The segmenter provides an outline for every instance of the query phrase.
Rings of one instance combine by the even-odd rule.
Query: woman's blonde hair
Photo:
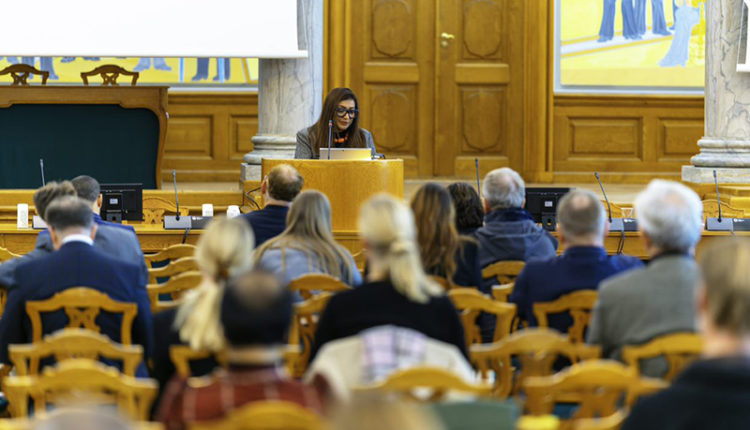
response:
[[[310,259],[318,262],[320,270],[349,284],[353,283],[353,271],[350,263],[351,257],[350,253],[335,241],[332,231],[330,204],[327,197],[321,192],[313,190],[301,192],[294,200],[287,215],[287,227],[280,235],[266,242],[258,248],[253,258],[256,264],[267,250],[274,249],[280,249],[282,253],[282,266],[285,262],[284,249],[294,249],[304,252]]]
[[[746,238],[727,238],[715,240],[700,253],[699,262],[703,277],[708,316],[716,326],[725,330],[737,336],[750,336],[750,264],[750,241]]]
[[[179,331],[180,339],[194,349],[216,351],[223,349],[225,345],[223,329],[220,322],[220,303],[226,280],[238,272],[251,266],[254,243],[254,236],[247,222],[241,218],[228,219],[223,217],[213,220],[199,239],[195,255],[196,262],[204,278],[200,286],[186,295],[179,307],[175,321],[175,329]]]
[[[388,269],[391,282],[395,289],[414,302],[425,303],[432,297],[443,294],[443,288],[428,278],[423,269],[419,250],[416,243],[416,233],[414,217],[410,209],[404,204],[391,195],[382,193],[375,196],[363,205],[360,213],[359,228],[363,238],[369,246],[368,250],[377,258],[382,259]]]
[[[460,238],[455,226],[455,211],[450,194],[444,187],[436,183],[427,183],[420,187],[412,200],[411,207],[418,227],[417,242],[419,247],[423,265],[426,272],[432,275],[442,276],[448,279],[452,279],[457,269],[455,257],[460,245]]]

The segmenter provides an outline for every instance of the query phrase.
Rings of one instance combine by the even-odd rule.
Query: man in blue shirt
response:
[[[242,216],[251,225],[255,238],[255,247],[259,246],[266,241],[282,233],[286,227],[286,216],[292,201],[300,192],[304,184],[304,179],[295,168],[287,164],[282,164],[273,168],[264,179],[261,185],[261,192],[264,197],[265,207],[261,210],[253,211]]]
[[[609,256],[602,245],[608,229],[604,208],[596,195],[592,192],[585,190],[573,190],[562,198],[558,205],[557,216],[560,245],[565,250],[562,255],[545,260],[528,262],[516,280],[514,289],[508,300],[517,305],[519,318],[526,321],[530,327],[538,326],[533,311],[533,303],[554,301],[561,296],[579,290],[596,290],[601,281],[615,274],[634,268],[638,268],[644,266],[641,261],[633,257],[622,255]],[[550,327],[566,334],[573,320],[568,313],[552,314],[549,319]]]

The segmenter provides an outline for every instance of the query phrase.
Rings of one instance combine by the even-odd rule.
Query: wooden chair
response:
[[[182,377],[185,378],[192,376],[190,365],[190,362],[200,360],[211,358],[215,358],[218,363],[223,367],[225,367],[227,362],[226,351],[217,352],[209,351],[197,351],[185,345],[175,345],[170,347],[170,358],[175,367],[177,374]]]
[[[49,72],[45,71],[41,71],[29,65],[23,64],[16,64],[7,67],[0,71],[0,76],[10,74],[13,80],[12,86],[29,86],[28,79],[31,75],[40,75],[42,79],[41,85],[46,85],[49,77]]]
[[[495,301],[507,303],[510,295],[512,294],[514,286],[514,282],[505,284],[492,286],[492,296]]]
[[[157,393],[157,382],[147,379],[139,379],[120,374],[116,369],[91,360],[78,358],[62,361],[55,367],[48,367],[43,370],[41,375],[9,377],[4,380],[3,391],[8,399],[11,415],[15,417],[26,417],[28,410],[28,398],[32,399],[35,411],[45,410],[48,403],[56,402],[74,398],[91,401],[96,399],[100,400],[115,401],[121,412],[136,420],[148,420],[151,405]]]
[[[485,279],[495,278],[499,285],[506,284],[514,281],[525,265],[525,261],[515,260],[508,260],[506,261],[499,261],[489,265],[482,270],[482,278]]]
[[[719,202],[715,199],[707,199],[702,201],[703,205],[703,212],[704,224],[707,218],[712,217],[718,217],[718,212]],[[743,209],[733,207],[724,202],[721,202],[722,217],[735,218],[745,218],[747,214]]]
[[[56,362],[74,358],[86,358],[92,360],[106,358],[123,362],[122,373],[131,376],[135,376],[136,369],[143,359],[143,348],[139,345],[121,345],[114,342],[106,336],[84,329],[64,329],[45,337],[42,341],[30,344],[14,345],[9,345],[9,356],[15,367],[17,376],[38,375],[40,359],[53,356]]]
[[[467,347],[473,345],[482,343],[482,337],[480,328],[476,324],[477,318],[482,311],[496,316],[496,321],[493,341],[497,341],[509,335],[516,313],[516,304],[502,303],[495,301],[472,288],[456,288],[449,291],[448,295],[456,308],[460,311],[460,315],[464,329]]]
[[[422,366],[424,367],[415,367],[395,372],[379,383],[365,387],[357,387],[356,390],[361,391],[395,392],[413,400],[433,402],[444,399],[449,392],[457,392],[478,396],[489,396],[492,391],[492,386],[488,384],[477,384],[469,383],[459,376],[443,368]],[[415,394],[415,391],[428,389],[431,393],[426,397]]]
[[[171,260],[167,266],[156,268],[148,268],[149,278],[149,284],[157,284],[157,279],[163,278],[167,278],[181,274],[190,271],[198,271],[199,269],[196,261],[194,257],[190,256],[191,257],[183,257],[176,260]]]
[[[5,248],[1,247],[0,248],[0,262],[4,262],[15,258],[21,257],[21,255],[17,254],[14,253]]]
[[[294,315],[289,334],[288,343],[292,347],[300,347],[298,356],[296,358],[292,356],[288,366],[291,375],[297,378],[301,378],[305,374],[310,357],[311,349],[314,343],[316,330],[319,317],[323,312],[328,302],[332,296],[331,293],[323,293],[300,303],[295,304]]]
[[[42,312],[52,312],[63,309],[68,317],[68,328],[83,328],[99,333],[101,328],[94,321],[102,310],[109,312],[122,314],[120,343],[129,346],[132,342],[132,325],[137,313],[137,305],[133,303],[126,303],[113,300],[105,294],[94,289],[86,287],[72,287],[56,294],[49,299],[41,301],[27,301],[26,310],[31,322],[32,330],[32,342],[38,342],[42,340],[42,334],[43,330],[41,316]]]
[[[470,350],[471,360],[483,380],[490,381],[494,375],[494,382],[493,397],[505,398],[513,394],[517,394],[526,378],[533,376],[547,376],[555,373],[554,366],[556,360],[561,357],[567,358],[572,364],[583,360],[600,358],[600,348],[583,344],[573,344],[567,337],[552,330],[536,328],[532,328],[513,333],[508,337],[492,344],[472,346]],[[521,369],[516,369],[514,365],[515,358]]]
[[[154,254],[148,254],[144,256],[147,264],[151,267],[154,262],[158,262],[170,260],[175,260],[186,257],[193,257],[195,253],[196,247],[195,245],[187,244],[174,244]]]
[[[584,333],[589,324],[591,316],[591,312],[598,298],[598,292],[594,290],[580,290],[561,296],[557,300],[550,302],[533,303],[533,311],[539,327],[549,327],[548,320],[549,315],[568,311],[573,319],[573,323],[568,330],[568,336],[571,341],[580,343],[584,341]]]
[[[198,287],[201,283],[203,279],[203,275],[197,271],[188,271],[172,277],[167,282],[160,284],[151,284],[147,286],[147,291],[151,305],[151,309],[153,313],[172,308],[177,307],[179,303],[179,299],[185,292]],[[163,295],[169,295],[172,300],[164,301],[159,298]]]
[[[298,291],[304,300],[312,298],[316,293],[329,292],[333,293],[352,289],[347,284],[336,278],[326,274],[315,273],[301,276],[291,281],[288,286],[290,291]]]
[[[304,408],[294,403],[285,401],[261,401],[248,404],[229,413],[225,419],[193,423],[188,425],[188,430],[322,430],[326,427],[322,418],[314,412]]]
[[[120,75],[129,76],[131,77],[131,86],[135,86],[139,77],[139,73],[137,72],[129,71],[117,65],[108,64],[100,66],[88,72],[81,72],[80,75],[85,86],[89,85],[88,77],[99,75],[102,79],[102,86],[118,86],[117,80]]]
[[[162,224],[165,213],[174,214],[178,213],[176,204],[170,201],[156,197],[143,198],[143,206],[144,224]],[[189,209],[185,207],[180,207],[180,216],[189,216]]]
[[[658,337],[645,344],[636,346],[624,346],[622,353],[622,358],[625,363],[634,368],[637,373],[640,373],[640,360],[648,358],[663,356],[666,360],[669,366],[668,372],[664,375],[663,379],[671,382],[688,364],[696,359],[702,353],[703,347],[703,341],[701,337],[694,333],[678,333]]]
[[[578,398],[579,407],[572,417],[574,421],[582,418],[609,417],[617,412],[619,403],[624,398],[625,408],[631,407],[639,396],[657,391],[666,387],[667,383],[658,379],[642,378],[632,369],[612,360],[590,360],[575,365],[555,375],[542,377],[528,377],[524,383],[524,387],[527,397],[526,405],[531,414],[542,415],[551,413],[557,400],[572,394]],[[573,423],[567,421],[562,428],[571,428]]]
[[[38,424],[38,419],[20,418],[6,418],[4,419],[0,419],[0,430],[32,430],[40,428],[45,428]],[[130,429],[137,430],[164,430],[164,426],[160,423],[141,421],[142,422],[130,423]],[[45,413],[45,417],[50,418],[56,411]]]

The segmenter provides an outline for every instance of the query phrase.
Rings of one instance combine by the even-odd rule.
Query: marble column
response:
[[[253,151],[245,155],[242,167],[242,181],[261,179],[261,163],[263,158],[293,158],[296,144],[296,134],[300,129],[310,126],[317,120],[320,113],[323,95],[323,0],[298,0],[298,37],[300,48],[308,51],[308,57],[300,59],[259,59],[259,102],[258,111],[259,125],[258,134],[251,139],[254,145]]]
[[[711,0],[705,2],[707,23],[706,48],[705,125],[705,136],[698,142],[700,153],[691,158],[691,166],[683,166],[682,179],[687,182],[698,183],[713,183],[713,169],[717,171],[721,183],[750,183],[750,73],[740,73],[736,72],[742,25],[742,0]]]

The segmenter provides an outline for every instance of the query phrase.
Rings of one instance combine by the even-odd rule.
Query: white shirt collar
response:
[[[65,244],[71,242],[83,242],[89,245],[93,246],[94,243],[92,238],[90,236],[83,234],[72,234],[68,236],[67,236],[62,240],[62,244]]]

